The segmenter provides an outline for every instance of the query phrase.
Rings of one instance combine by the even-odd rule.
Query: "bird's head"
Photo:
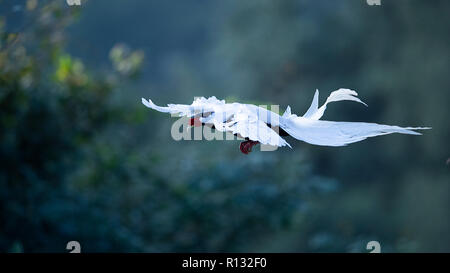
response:
[[[189,125],[193,127],[198,127],[202,126],[202,122],[200,121],[199,117],[194,117],[190,119]]]

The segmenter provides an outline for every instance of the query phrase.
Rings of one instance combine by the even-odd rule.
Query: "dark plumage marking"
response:
[[[278,126],[272,127],[271,124],[267,124],[267,126],[270,128],[275,130],[273,131],[275,131],[279,130],[278,131],[279,136],[289,136],[289,135],[286,131],[279,127]],[[211,129],[215,129],[215,127],[216,126],[212,125]],[[235,134],[233,135],[238,135],[236,134]],[[248,138],[245,139],[248,140]],[[204,123],[203,124],[204,126]]]

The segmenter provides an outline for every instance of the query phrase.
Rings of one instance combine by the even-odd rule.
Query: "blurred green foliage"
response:
[[[0,227],[0,252],[64,252],[67,241],[78,240],[86,252],[230,251],[272,252],[366,252],[367,241],[378,240],[384,252],[450,251],[450,178],[447,160],[450,156],[448,116],[450,60],[447,11],[450,7],[449,1],[382,1],[382,7],[370,7],[363,1],[346,0],[342,1],[211,1],[203,5],[190,0],[177,4],[154,1],[87,1],[80,7],[69,7],[62,1],[25,1],[19,16],[5,11],[17,8],[7,1],[0,1]],[[240,154],[237,141],[174,141],[170,136],[171,118],[151,111],[140,105],[140,96],[149,97],[156,102],[188,103],[195,96],[214,96],[253,103],[291,105],[294,113],[302,114],[308,107],[315,89],[320,88],[322,103],[330,91],[341,87],[354,88],[369,105],[368,109],[344,102],[329,106],[324,119],[374,122],[412,126],[433,126],[420,137],[395,135],[376,138],[341,148],[317,147],[288,139],[295,149],[280,149],[274,152],[254,152],[248,156]],[[146,47],[148,42],[150,48],[134,51],[135,46]],[[206,38],[196,32],[201,28],[207,33]]]

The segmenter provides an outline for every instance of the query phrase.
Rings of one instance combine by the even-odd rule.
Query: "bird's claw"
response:
[[[259,143],[258,141],[247,140],[247,141],[242,142],[240,145],[240,149],[242,153],[247,154],[250,152],[251,152],[253,146]]]

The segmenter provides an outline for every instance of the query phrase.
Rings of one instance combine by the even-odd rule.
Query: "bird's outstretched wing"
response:
[[[201,123],[214,125],[215,129],[221,131],[227,131],[240,136],[254,141],[258,141],[263,144],[274,146],[291,146],[272,129],[266,124],[267,116],[267,110],[263,109],[257,109],[257,106],[235,103],[226,105],[224,100],[219,100],[215,97],[206,98],[202,97],[196,99],[191,105],[173,104],[169,104],[165,107],[157,106],[149,99],[141,99],[144,105],[157,111],[191,117],[198,114],[206,113],[210,114],[206,117],[200,117]]]
[[[248,138],[251,140],[260,142],[262,144],[281,147],[286,146],[291,147],[281,136],[270,127],[252,111],[246,108],[246,105],[240,105],[239,109],[236,112],[231,118],[230,121],[225,124],[226,131],[230,131],[234,134],[237,134],[244,138]]]
[[[302,117],[315,120],[319,120],[323,115],[326,109],[328,103],[333,102],[348,100],[349,101],[355,101],[367,106],[367,104],[360,100],[357,96],[357,92],[353,90],[341,88],[331,93],[324,104],[319,108],[318,105],[319,96],[319,92],[317,89],[316,91],[311,105],[307,111]],[[291,110],[289,105],[284,115],[289,117],[291,114]]]
[[[142,98],[142,103],[149,108],[156,110],[160,112],[169,113],[175,115],[192,117],[198,114],[214,112],[214,109],[218,106],[226,105],[224,100],[219,100],[214,96],[207,99],[203,97],[196,98],[191,105],[177,104],[168,104],[167,107],[162,107],[154,104],[151,99],[145,100],[147,99]]]

